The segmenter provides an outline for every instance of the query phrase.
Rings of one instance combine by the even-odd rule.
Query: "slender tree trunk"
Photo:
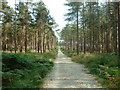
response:
[[[84,15],[85,17],[84,12],[84,2],[83,4],[83,30],[84,38],[83,36],[84,48],[84,55],[86,52],[86,42],[85,29],[85,22],[84,17],[85,19]]]
[[[95,40],[94,37],[95,35],[94,32],[95,34],[94,29],[94,6],[92,9],[92,14],[93,12],[92,17],[92,52],[96,51],[95,50],[94,46],[95,44]]]
[[[79,53],[79,31],[78,28],[79,30],[78,25],[78,14],[79,6],[77,6],[77,47],[76,45],[77,49],[77,56]]]
[[[43,37],[43,54],[45,51],[45,30],[44,28]]]
[[[117,37],[117,31],[118,33],[117,26],[117,22],[118,18],[116,17],[118,17],[117,12],[118,14],[118,9],[117,2],[114,2],[114,15],[115,13],[114,18],[114,28],[113,32],[114,34],[113,38],[114,42],[114,51],[117,55],[118,51],[117,53],[117,42],[118,44]],[[114,31],[115,29],[115,33]]]
[[[120,2],[118,2],[117,6],[118,4],[118,55],[120,58]]]
[[[40,31],[38,29],[38,54],[40,50]]]
[[[27,37],[29,25],[28,24],[28,0],[26,4],[27,8],[25,9],[27,9],[26,16],[26,23],[27,21],[26,25],[25,36],[25,53],[27,53],[27,48],[28,44],[27,46],[28,42],[28,38],[27,40],[28,37]]]
[[[106,2],[107,8],[106,8],[106,23],[107,23],[107,26],[106,26],[106,43],[105,44],[106,44],[106,52],[108,53],[110,48],[109,48],[109,31],[111,31],[109,30],[110,29],[110,22],[109,22],[109,17],[111,17],[109,16],[109,11],[111,10],[109,9],[109,3]],[[109,25],[108,25],[108,22],[109,22]],[[109,16],[109,17],[108,17]]]
[[[16,54],[17,48],[17,39],[16,32],[17,28],[16,23],[17,25],[16,20],[15,18],[15,23],[14,36],[14,49]],[[15,13],[16,15],[16,10]],[[15,15],[15,17],[16,17],[16,16]]]
[[[2,48],[4,52],[6,49],[6,34],[5,23],[3,23],[2,36],[3,37],[2,40]]]
[[[100,22],[99,18],[100,20],[99,9],[99,1],[97,0],[97,10],[98,22],[98,43],[97,41],[98,48],[97,49],[100,54],[100,45],[101,47],[100,38]]]
[[[46,44],[47,50],[50,50],[49,43],[50,38],[46,40],[47,43]]]
[[[42,31],[40,34],[41,39],[40,37],[40,48],[42,54],[43,52],[43,48],[42,50],[43,46],[42,41],[43,43],[42,38]]]
[[[27,34],[28,26],[26,26],[25,35],[25,53],[27,53],[27,42],[28,42],[27,38]]]
[[[37,31],[35,31],[35,50],[37,50]]]
[[[90,18],[89,16],[90,20],[90,54],[92,51],[92,5],[90,1]]]
[[[20,37],[20,52],[22,52],[23,46],[23,37],[24,29],[24,25],[22,25],[22,29]]]
[[[13,39],[11,31],[9,34],[10,34],[9,37],[9,45],[10,51],[12,54],[12,47]]]
[[[15,26],[14,38],[14,46],[15,54],[17,50],[17,46],[16,37],[16,28]]]

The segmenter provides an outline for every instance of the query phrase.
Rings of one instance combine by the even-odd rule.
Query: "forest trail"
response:
[[[72,62],[71,59],[72,58],[70,58],[65,55],[59,50],[58,53],[55,63],[55,65],[51,73],[47,75],[46,79],[45,77],[45,82],[43,86],[45,88],[101,88],[101,87],[97,82],[95,79],[95,76],[91,75],[92,74],[87,74],[86,70],[83,65],[76,63]]]

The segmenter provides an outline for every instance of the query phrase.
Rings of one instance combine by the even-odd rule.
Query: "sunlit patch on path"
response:
[[[72,62],[69,57],[65,56],[59,49],[58,55],[55,62],[55,65],[52,71],[45,79],[44,88],[101,88],[101,87],[97,82],[95,79],[95,77],[91,75],[86,73],[85,70],[84,66],[83,65]]]

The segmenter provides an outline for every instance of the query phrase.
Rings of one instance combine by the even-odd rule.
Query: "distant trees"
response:
[[[37,51],[38,53],[42,53],[49,49],[49,50],[55,48],[56,46],[57,39],[54,33],[53,28],[56,24],[52,17],[50,16],[49,11],[46,7],[44,3],[41,1],[37,3],[24,2],[20,2],[17,4],[15,4],[15,9],[14,9],[9,6],[8,6],[7,2],[2,2],[2,9],[0,10],[2,13],[2,47],[3,51],[11,51],[11,53],[14,49],[15,53],[17,52],[24,52]]]
[[[119,55],[120,51],[119,46],[120,48],[119,44],[120,40],[119,27],[120,22],[119,17],[120,17],[119,12],[120,14],[119,6],[119,2],[111,2],[101,3],[101,4],[98,2],[83,2],[85,3],[80,3],[79,11],[78,14],[79,13],[78,26],[77,23],[73,23],[75,22],[75,19],[70,20],[70,18],[75,18],[75,15],[74,15],[70,17],[70,13],[74,11],[72,10],[70,9],[73,8],[74,8],[74,6],[70,6],[70,8],[69,10],[68,8],[68,13],[66,16],[67,20],[72,23],[70,24],[65,26],[61,32],[61,36],[64,41],[65,44],[67,42],[69,45],[72,40],[73,42],[73,38],[71,39],[69,39],[69,38],[74,37],[76,37],[75,40],[75,46],[79,41],[79,47],[80,51],[87,52],[103,52],[107,53],[114,52]],[[77,33],[77,31],[75,31],[77,29],[77,25],[79,29],[78,30],[79,36],[77,41],[77,36],[73,34],[70,35],[68,39],[66,41],[65,35],[66,37],[66,33],[68,33],[67,35],[72,32],[70,31],[73,30],[73,24],[76,24],[76,27],[74,27],[74,31],[73,33]],[[70,45],[72,46],[68,48],[73,48],[74,46],[74,45]],[[75,10],[74,13],[78,13]],[[70,3],[66,4],[69,6]],[[73,3],[76,7],[78,6]],[[77,48],[74,49],[77,51]],[[65,49],[67,49],[66,47],[65,45]],[[65,28],[68,27],[69,25],[69,28]]]
[[[70,21],[74,20],[76,22],[77,26],[76,32],[78,33],[76,33],[77,39],[76,37],[77,41],[76,43],[78,44],[76,44],[77,54],[79,54],[79,25],[78,27],[79,23],[79,11],[81,4],[81,3],[74,2],[72,3],[64,4],[72,8],[69,9],[69,13],[66,14],[67,17],[69,17],[65,20]]]
[[[8,6],[6,2],[3,2],[2,6],[2,10],[6,13],[3,13],[4,15],[2,19],[3,23],[2,24],[2,31],[3,29],[2,36],[3,36],[2,41],[2,49],[4,50],[8,50],[8,49],[7,47],[8,45],[10,52],[12,47],[11,46],[11,40],[13,40],[9,38],[9,39],[6,37],[13,37],[11,35],[13,32],[8,31],[12,28],[11,24],[13,24],[10,22],[14,21],[12,19],[12,14],[14,13],[13,9]],[[8,33],[8,34],[7,35],[7,33]]]

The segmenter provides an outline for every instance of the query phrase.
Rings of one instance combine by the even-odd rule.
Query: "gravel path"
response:
[[[97,82],[95,79],[95,76],[86,73],[86,70],[83,65],[72,62],[70,58],[66,56],[59,50],[58,53],[58,55],[55,62],[55,65],[51,73],[45,78],[45,82],[43,87],[46,88],[101,88],[101,87]]]

